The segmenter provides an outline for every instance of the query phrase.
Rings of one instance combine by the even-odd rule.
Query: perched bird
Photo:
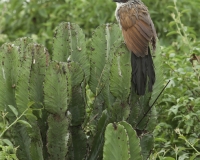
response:
[[[152,88],[155,82],[155,74],[153,61],[152,59],[150,45],[154,52],[156,48],[156,39],[157,37],[154,25],[149,14],[148,9],[141,0],[113,0],[117,5],[115,13],[116,18],[119,23],[127,48],[131,51],[132,78],[132,82],[136,92],[139,95],[144,95],[146,90],[146,85],[148,85],[148,91],[152,93]]]

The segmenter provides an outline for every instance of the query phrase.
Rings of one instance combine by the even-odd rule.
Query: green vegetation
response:
[[[156,51],[155,65],[157,72],[157,81],[162,82],[156,85],[163,86],[170,80],[169,84],[153,109],[152,114],[147,116],[141,124],[137,125],[138,120],[124,101],[130,93],[126,88],[131,85],[127,82],[126,86],[119,88],[125,80],[116,77],[115,65],[119,65],[118,57],[127,62],[127,56],[119,55],[108,52],[112,55],[105,59],[104,51],[118,48],[121,40],[117,25],[111,25],[111,30],[103,26],[97,27],[102,24],[116,22],[114,15],[115,5],[112,1],[94,0],[87,1],[79,0],[59,0],[55,1],[41,0],[36,1],[10,0],[10,2],[0,2],[0,44],[8,42],[12,43],[3,45],[0,54],[0,59],[4,59],[6,64],[5,71],[11,73],[5,82],[0,84],[0,114],[0,158],[17,159],[16,153],[22,157],[30,157],[34,160],[34,156],[46,159],[57,159],[65,157],[68,151],[70,155],[66,158],[79,159],[87,154],[89,150],[76,151],[86,148],[86,137],[90,137],[87,142],[91,150],[88,159],[94,159],[100,155],[109,160],[109,150],[112,146],[108,143],[103,144],[104,131],[106,130],[105,139],[114,142],[117,135],[121,135],[127,143],[123,143],[124,148],[135,146],[129,141],[133,138],[136,144],[138,139],[133,129],[147,129],[148,133],[141,138],[141,148],[133,149],[135,153],[124,153],[120,156],[130,158],[132,154],[140,158],[139,152],[144,156],[152,149],[152,130],[154,137],[154,148],[149,159],[171,160],[200,159],[200,41],[199,18],[200,0],[191,1],[185,0],[143,0],[149,9],[157,30],[161,48]],[[62,22],[72,22],[78,24],[80,28],[76,25],[69,31],[58,24]],[[52,144],[63,146],[61,155],[54,154],[56,149]],[[123,66],[122,74],[129,78],[130,74],[127,66]],[[97,42],[105,41],[105,35],[110,31],[111,38],[107,44]],[[87,61],[90,60],[91,64],[100,66],[97,73],[94,67],[89,68]],[[152,96],[151,104],[160,90],[159,86]],[[69,38],[72,45],[62,43],[65,38]],[[108,123],[122,121],[128,118],[128,123],[120,122],[113,125]],[[119,49],[119,53],[127,52],[124,46]],[[26,36],[32,39],[19,39],[13,43],[17,38]],[[5,113],[4,103],[10,105],[5,107],[10,111]],[[120,111],[118,106],[123,104],[125,109]],[[2,53],[13,52],[4,58]],[[35,66],[30,66],[33,59],[37,62]],[[47,135],[48,146],[43,145]],[[121,148],[117,147],[115,151],[119,155]],[[86,53],[93,50],[88,59]],[[61,95],[67,95],[68,99],[62,99]],[[115,127],[119,128],[117,133],[113,134]],[[105,108],[104,103],[108,106],[107,112],[103,111]],[[143,128],[146,123],[150,119],[147,128]],[[39,129],[44,131],[38,137]],[[53,139],[59,133],[60,139]],[[148,96],[143,99],[144,105],[148,98]],[[105,118],[108,113],[112,119]],[[71,68],[66,64],[69,59]],[[98,79],[103,83],[103,87],[99,84]],[[33,41],[43,45],[34,45]],[[111,71],[111,75],[108,74],[108,67]],[[109,63],[113,58],[113,66]],[[55,90],[50,90],[53,84]],[[102,55],[95,54],[103,51]],[[98,27],[95,34],[91,34]],[[105,84],[109,80],[111,85]],[[45,121],[50,126],[47,131],[47,125]],[[17,147],[24,146],[22,150]],[[32,147],[29,151],[27,145]],[[112,34],[113,29],[117,34]],[[45,69],[48,62],[49,68]],[[104,66],[97,65],[101,62]],[[55,109],[55,104],[60,107]],[[77,146],[77,141],[82,142]],[[60,87],[66,84],[66,88]],[[79,53],[84,56],[79,57]],[[93,75],[89,80],[89,75]],[[147,141],[150,146],[146,146]],[[97,44],[101,45],[100,49]],[[11,90],[8,86],[12,86]],[[20,46],[20,49],[15,46]]]
[[[16,154],[20,160],[33,159],[43,160],[44,159],[71,159],[75,160],[80,159],[109,159],[114,155],[121,159],[128,158],[147,159],[153,147],[154,139],[152,132],[156,124],[156,110],[154,107],[151,112],[146,112],[151,109],[149,104],[155,101],[159,92],[162,88],[162,82],[155,85],[153,94],[149,93],[141,97],[136,94],[130,83],[131,75],[130,54],[121,38],[121,32],[117,24],[100,25],[95,31],[92,37],[91,47],[90,51],[86,51],[86,44],[85,37],[81,29],[78,25],[67,22],[63,22],[56,29],[53,44],[53,49],[52,60],[49,59],[49,54],[44,46],[32,42],[31,38],[21,38],[11,43],[4,43],[0,49],[1,56],[0,59],[2,72],[0,72],[0,91],[1,95],[0,100],[3,121],[11,124],[7,128],[4,122],[0,140],[4,142],[7,136],[10,143],[18,147]],[[93,102],[88,105],[85,91],[90,91],[91,88],[94,98]],[[110,142],[119,146],[115,152],[111,152],[113,147]],[[108,131],[108,134],[116,133],[115,139],[110,138],[111,136],[106,137]],[[155,65],[159,65],[158,61],[160,56],[155,57]],[[2,154],[0,158],[5,160],[6,156]],[[159,75],[160,70],[158,69],[155,74]],[[117,123],[115,128],[109,128]],[[118,138],[121,141],[114,141]],[[88,100],[93,97],[88,96]],[[126,147],[125,151],[122,146]],[[122,156],[115,155],[116,153]]]

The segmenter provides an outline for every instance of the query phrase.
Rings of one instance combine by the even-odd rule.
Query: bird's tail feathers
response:
[[[132,75],[132,82],[136,92],[139,95],[144,95],[146,90],[146,86],[148,85],[148,91],[151,92],[152,92],[152,89],[155,82],[155,73],[154,66],[152,58],[150,51],[150,49],[148,49],[148,55],[146,55],[143,57],[138,57],[133,53],[132,52],[131,57]]]

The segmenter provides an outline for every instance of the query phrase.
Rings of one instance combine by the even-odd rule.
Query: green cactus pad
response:
[[[90,66],[88,57],[86,51],[86,45],[85,36],[81,28],[77,25],[72,23],[66,22],[62,23],[56,28],[53,45],[53,60],[61,61],[62,62],[66,62],[73,61],[78,63],[83,70],[85,76],[87,81],[89,79],[90,71]]]
[[[128,141],[129,143],[129,137],[127,132],[124,126],[119,124],[113,123],[112,124],[108,124],[106,128],[105,135],[105,142],[103,152],[103,160],[126,160],[130,159],[130,154],[129,149],[130,147]]]
[[[117,48],[113,57],[112,65],[111,67],[110,86],[110,90],[111,92],[114,96],[122,101],[126,102],[130,93],[131,85],[131,67],[130,60],[131,56],[124,43],[121,46]]]
[[[142,160],[141,151],[140,140],[137,135],[136,131],[133,129],[131,125],[124,121],[118,123],[122,125],[123,125],[126,130],[129,137],[129,142],[128,140],[130,148],[129,149],[131,157],[130,160]]]
[[[17,84],[19,69],[20,66],[19,55],[18,51],[19,47],[14,45],[15,44],[7,43],[0,47],[0,64],[1,68],[0,75],[0,110],[6,110],[8,109],[8,105],[12,105],[12,106],[16,107],[15,96],[15,89]]]
[[[61,115],[49,115],[48,119],[48,123],[49,127],[47,133],[47,145],[49,156],[49,160],[64,160],[66,156],[68,151],[68,147],[69,133],[68,129],[70,121],[69,118],[63,114]]]
[[[29,101],[29,85],[30,73],[32,61],[32,55],[30,51],[30,48],[32,47],[26,47],[26,48],[22,53],[20,50],[20,66],[19,70],[18,79],[16,87],[16,99],[17,107],[19,111],[20,115],[22,113],[27,109]],[[20,47],[19,49],[21,50]]]
[[[69,73],[67,65],[67,63],[65,63],[51,62],[46,72],[44,86],[44,95],[45,93],[44,100],[45,108],[48,112],[59,115],[65,113],[68,107],[70,98],[71,98],[71,82]]]
[[[47,50],[44,46],[37,44],[33,44],[28,46],[29,52],[33,53],[32,54],[32,61],[30,77],[30,87],[29,85],[30,91],[30,101],[31,101],[35,102],[33,106],[31,107],[38,108],[42,108],[42,104],[44,99],[43,86],[44,78],[46,70],[47,65],[48,67],[49,61],[49,55]]]
[[[106,89],[105,85],[109,84],[108,83],[110,71],[110,67],[112,60],[113,55],[115,50],[111,50],[111,48],[115,41],[119,40],[121,37],[121,33],[118,26],[113,24],[106,24],[108,25],[103,25],[97,28],[94,33],[92,38],[90,58],[91,66],[91,74],[89,82],[90,87],[92,91],[95,95],[98,95],[102,90],[104,87],[106,91]]]

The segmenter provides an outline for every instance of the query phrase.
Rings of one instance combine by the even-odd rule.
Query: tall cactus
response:
[[[121,42],[120,33],[117,25],[106,24],[108,25],[103,25],[97,28],[93,35],[92,39],[90,56],[91,74],[89,82],[90,88],[95,95],[97,97],[100,93],[107,106],[111,106],[113,97],[109,93],[109,83],[110,69],[115,49],[113,46],[114,43],[117,43],[116,46]]]
[[[50,114],[48,117],[48,126],[49,126],[47,134],[47,146],[49,155],[49,159],[65,159],[65,158],[67,154],[67,148],[69,136],[69,130],[68,130],[70,122],[70,115],[66,114],[71,96],[71,83],[70,76],[67,64],[65,63],[51,62],[46,72],[44,86],[44,102],[45,108]],[[60,154],[57,153],[59,152]]]
[[[19,68],[18,79],[16,85],[16,93],[15,95],[17,107],[19,114],[21,114],[27,109],[29,101],[29,80],[31,68],[32,60],[32,55],[30,51],[29,53],[28,45],[26,44],[19,46],[19,59],[20,63]],[[30,138],[26,129],[26,126],[20,125],[22,124],[18,124],[15,126],[15,130],[19,131],[16,134],[15,132],[16,137],[19,137],[16,140],[23,150],[19,149],[18,152],[19,158],[20,156],[22,160],[23,159],[31,160],[31,153],[30,149],[31,143],[31,138]]]
[[[109,84],[110,70],[112,61],[114,54],[115,48],[113,47],[113,43],[120,44],[121,40],[120,37],[120,33],[117,25],[107,24],[108,25],[103,25],[98,27],[93,34],[93,35],[90,46],[91,50],[89,54],[90,62],[90,75],[89,84],[91,91],[95,94],[95,98],[93,106],[93,111],[91,115],[90,114],[91,121],[92,119],[91,124],[92,124],[97,126],[96,136],[94,137],[90,137],[90,141],[94,141],[91,145],[91,150],[90,154],[89,159],[101,159],[102,155],[103,145],[103,143],[99,143],[99,141],[104,141],[102,135],[105,130],[105,126],[108,124],[109,120],[110,122],[108,114],[105,115],[105,113],[102,115],[103,110],[107,108],[111,108],[114,98],[110,93]],[[106,119],[104,116],[108,116]],[[96,117],[95,119],[92,117]]]
[[[30,75],[29,84],[29,101],[34,102],[32,106],[34,115],[36,115],[37,119],[37,121],[30,121],[34,129],[32,132],[34,136],[30,138],[34,139],[34,143],[31,143],[31,155],[35,155],[36,156],[31,158],[34,159],[39,159],[37,160],[47,159],[48,157],[46,145],[47,119],[47,112],[43,108],[44,95],[43,90],[43,85],[46,69],[48,67],[49,63],[49,55],[47,50],[44,46],[37,44],[30,44],[28,47],[28,51],[33,54],[32,55],[32,62]]]
[[[86,52],[86,48],[85,37],[82,31],[78,25],[74,24],[72,24],[68,22],[69,23],[62,23],[57,27],[54,39],[53,50],[53,60],[64,62],[68,62],[71,75],[72,83],[72,98],[69,109],[72,114],[72,125],[76,125],[75,126],[79,125],[83,122],[85,114],[85,89],[84,91],[85,83],[88,78],[90,73],[89,66],[89,62],[88,57]],[[77,114],[78,111],[78,116]]]
[[[40,160],[47,159],[75,160],[82,159],[92,160],[125,159],[135,160],[147,159],[153,147],[154,141],[152,132],[156,124],[156,109],[152,106],[162,88],[162,73],[156,68],[157,81],[154,86],[154,91],[143,96],[138,96],[133,89],[131,82],[131,73],[130,54],[122,40],[121,32],[117,24],[108,24],[99,26],[93,34],[91,42],[86,50],[85,36],[79,26],[68,22],[62,23],[56,28],[53,45],[52,61],[49,60],[47,49],[39,44],[34,44],[31,39],[23,38],[17,40],[11,44],[4,44],[0,49],[0,110],[8,112],[8,119],[12,124],[19,115],[24,115],[11,129],[15,146],[20,146],[17,151],[17,155],[20,160],[36,159]],[[94,93],[94,99],[89,115],[86,116],[87,103],[86,92],[89,89]],[[154,62],[156,67],[160,65],[158,53],[156,53],[156,57]],[[86,128],[93,128],[92,132],[86,136]]]
[[[18,80],[16,84],[16,93],[15,97],[16,97],[17,108],[20,114],[22,114],[24,110],[26,110],[28,105],[29,99],[29,81],[31,68],[32,60],[32,53],[28,50],[31,49],[27,46],[25,49],[20,47],[19,48],[19,59],[20,63],[19,67]]]
[[[43,159],[42,152],[42,141],[40,135],[40,131],[38,127],[36,122],[37,118],[30,112],[28,113],[29,104],[30,100],[29,93],[31,87],[33,91],[35,86],[32,86],[30,78],[31,73],[33,66],[33,62],[32,58],[35,54],[34,50],[36,45],[31,44],[32,40],[28,38],[20,38],[11,44],[7,44],[3,46],[1,51],[5,51],[0,54],[4,56],[0,58],[2,62],[1,70],[2,68],[0,79],[0,83],[7,83],[7,85],[2,85],[3,91],[0,92],[5,94],[6,99],[2,99],[0,100],[3,105],[8,112],[8,117],[10,122],[12,122],[23,113],[26,117],[24,117],[19,121],[20,123],[15,124],[11,131],[14,140],[14,144],[20,146],[17,152],[18,158],[22,159],[33,159],[37,158],[38,160]],[[17,109],[15,114],[17,117],[12,116],[12,112],[8,109],[7,105],[11,105]],[[25,121],[29,121],[29,122],[35,129],[27,128]],[[39,46],[44,52],[44,46],[37,45],[39,49]],[[7,102],[7,97],[9,99]],[[45,59],[46,62],[46,56]]]
[[[18,108],[17,115],[15,114],[17,116],[21,114],[26,109],[28,105],[27,96],[28,96],[27,92],[25,92],[26,96],[25,101],[25,103],[23,106],[18,100],[17,95],[21,93],[19,93],[19,87],[17,92],[16,90],[17,86],[19,83],[19,77],[20,69],[23,68],[21,65],[26,63],[20,63],[20,59],[24,62],[20,57],[20,54],[21,48],[25,48],[24,46],[28,45],[26,43],[22,43],[22,46],[18,46],[14,43],[12,44],[6,44],[2,46],[1,61],[2,66],[0,82],[2,84],[1,87],[1,93],[3,93],[1,101],[2,105],[8,112],[8,117],[10,122],[14,121],[16,117],[12,115],[14,114],[8,109],[8,105],[12,105],[14,108]],[[16,145],[20,145],[21,146],[17,153],[18,157],[22,159],[26,159],[24,158],[30,159],[30,152],[28,148],[29,148],[30,144],[30,139],[26,130],[26,127],[21,124],[17,124],[11,132],[13,136]],[[27,72],[23,74],[27,77]],[[28,91],[28,88],[25,89]],[[20,101],[23,103],[24,101]]]
[[[44,88],[44,95],[45,95],[44,99],[45,109],[49,112],[53,114],[61,115],[63,114],[64,115],[68,108],[69,103],[71,96],[71,81],[69,71],[66,63],[55,62],[51,62],[47,70],[45,75]]]
[[[85,157],[87,148],[86,140],[86,136],[82,128],[82,123],[84,122],[85,114],[86,99],[85,90],[86,83],[88,80],[90,74],[89,61],[86,51],[86,47],[85,38],[83,32],[77,24],[69,23],[61,23],[57,28],[55,34],[53,46],[53,60],[64,62],[68,62],[68,65],[72,81],[71,85],[72,89],[72,96],[71,100],[69,104],[69,110],[72,116],[70,129],[71,135],[69,146],[70,151],[69,152],[68,158],[74,160],[78,159],[82,159]]]
[[[111,72],[110,79],[110,93],[115,97],[115,101],[112,106],[111,109],[109,109],[113,117],[113,120],[116,121],[120,121],[125,120],[129,117],[130,111],[130,107],[128,103],[129,93],[130,95],[131,81],[131,74],[130,55],[127,50],[124,44],[117,47],[116,46],[116,50],[113,59],[110,72]]]
[[[58,61],[63,62],[67,62],[72,61],[77,62],[84,72],[86,79],[88,79],[90,74],[90,67],[88,57],[86,52],[86,48],[85,35],[84,35],[82,30],[78,25],[68,22],[63,22],[57,27],[55,32],[53,46],[53,55],[52,59]]]

